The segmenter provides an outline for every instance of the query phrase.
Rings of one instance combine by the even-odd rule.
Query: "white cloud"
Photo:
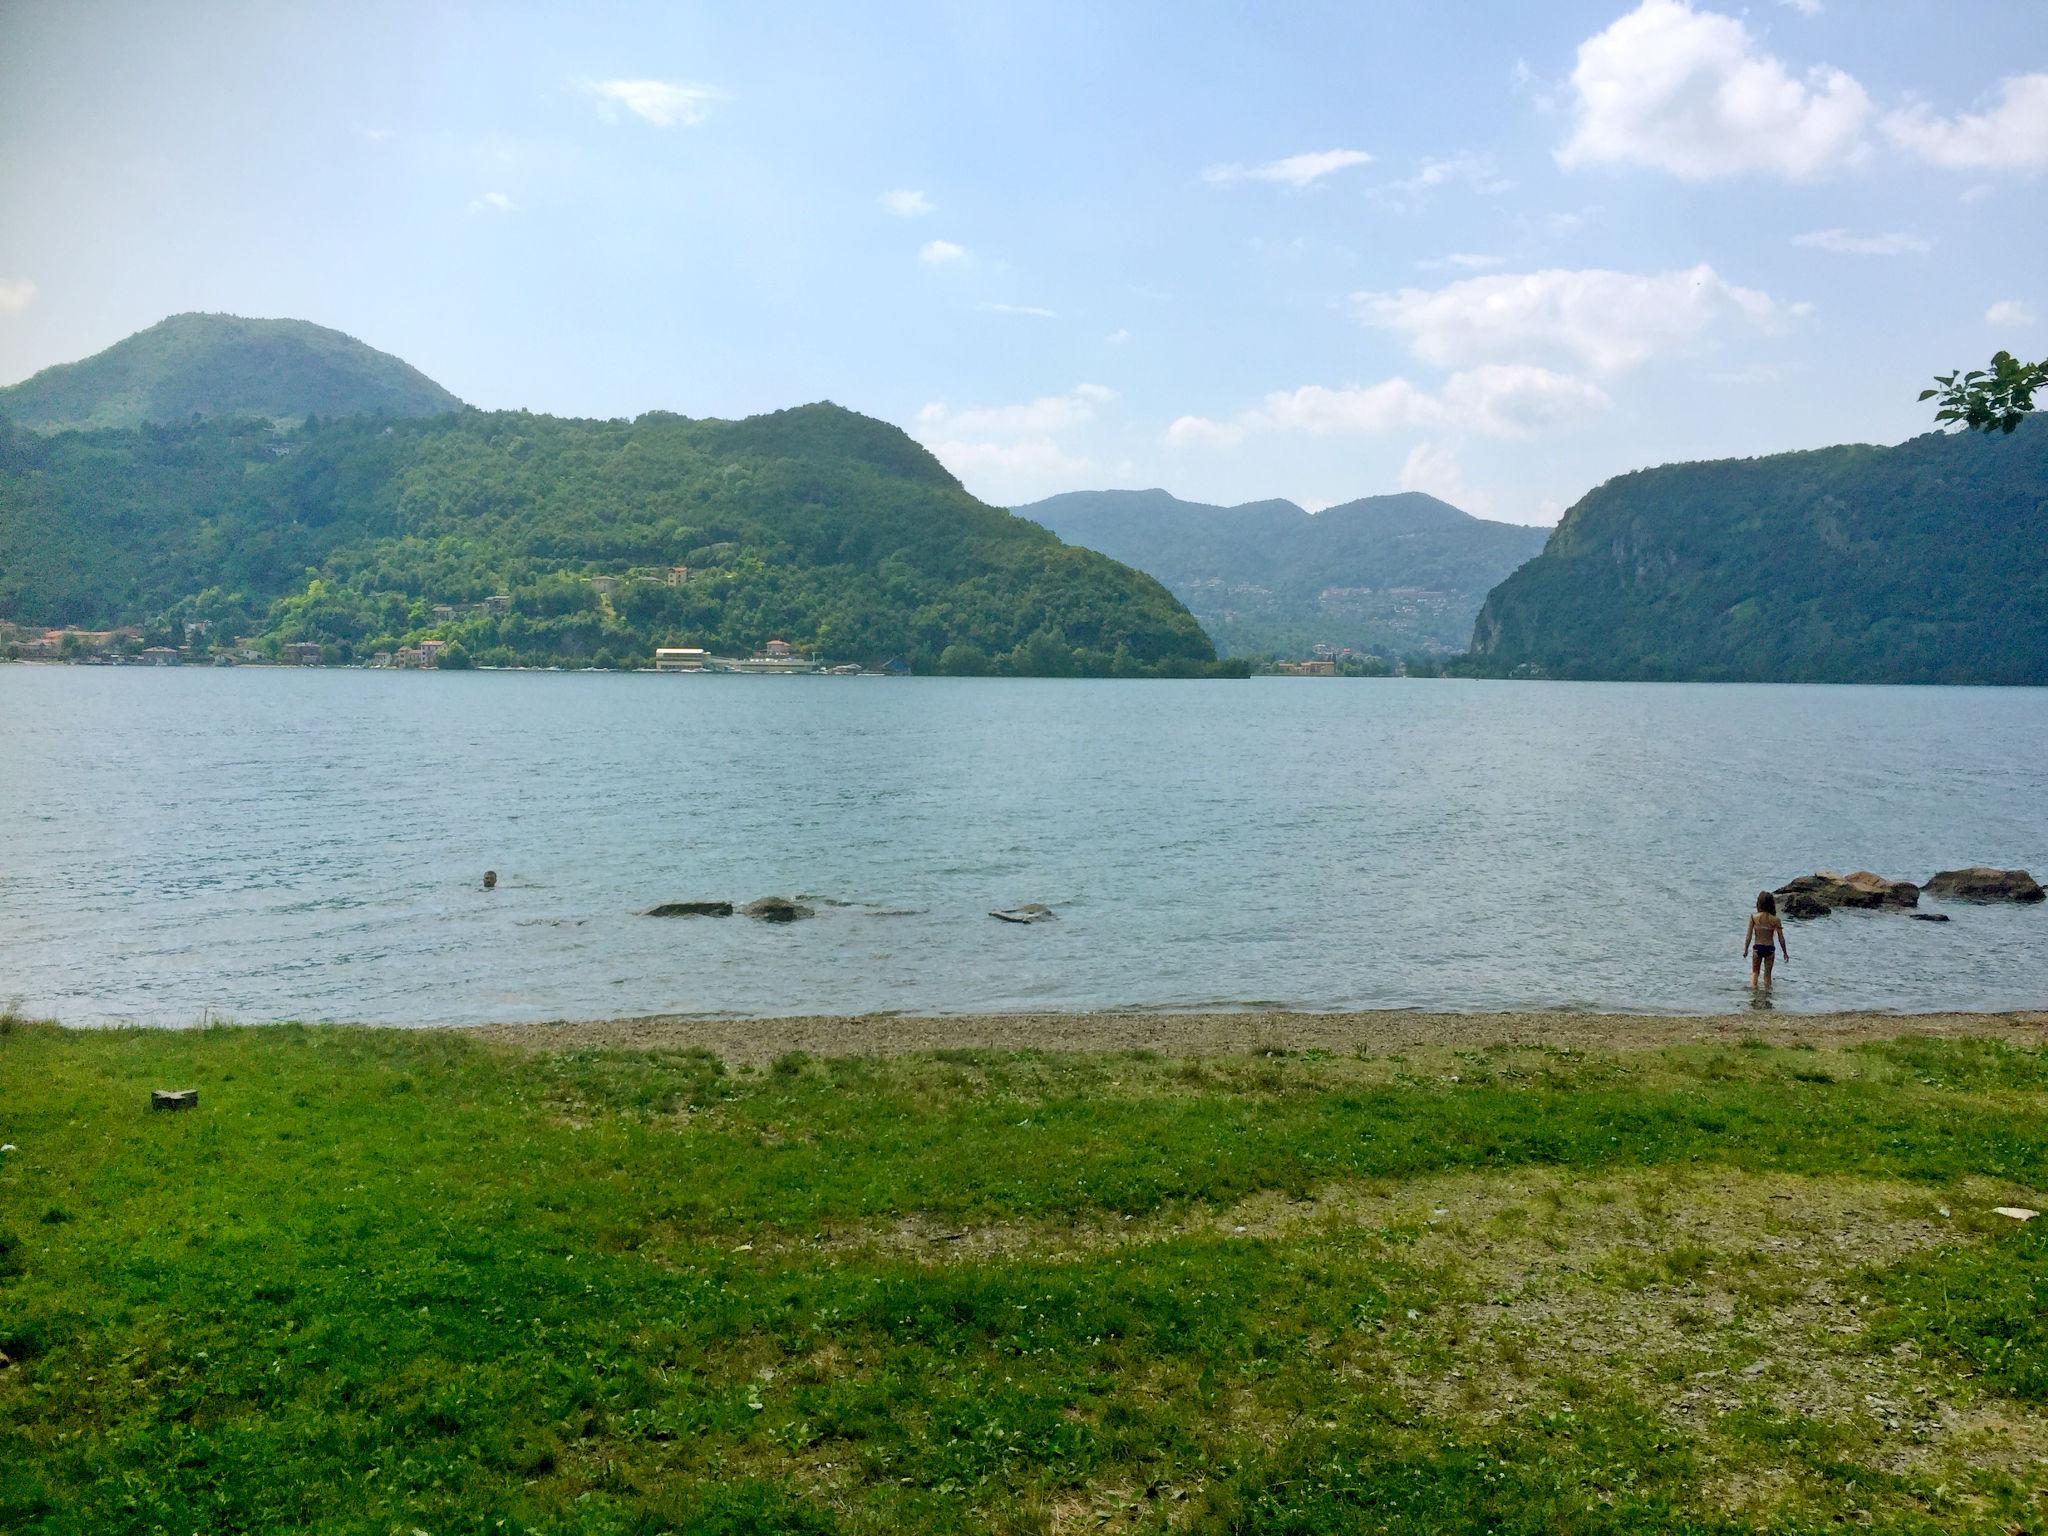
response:
[[[896,216],[907,218],[921,216],[935,211],[935,207],[921,190],[898,189],[882,193],[878,199],[880,205]]]
[[[1373,158],[1368,152],[1351,149],[1333,149],[1299,154],[1259,165],[1219,164],[1204,168],[1201,179],[1213,185],[1231,185],[1249,181],[1277,183],[1299,190],[1334,172],[1371,162]]]
[[[1506,258],[1502,256],[1477,253],[1453,253],[1440,258],[1418,260],[1415,264],[1418,269],[1432,271],[1452,269],[1466,271],[1477,271],[1491,269],[1505,264]]]
[[[1095,421],[1101,408],[1117,399],[1116,392],[1099,384],[1081,383],[1064,395],[1045,396],[1023,404],[955,410],[943,402],[931,402],[921,408],[916,421],[921,432],[990,437],[1045,436]]]
[[[1174,446],[1233,446],[1254,433],[1293,433],[1311,436],[1372,436],[1401,430],[1468,431],[1496,437],[1525,439],[1546,428],[1559,427],[1610,404],[1606,393],[1589,382],[1530,365],[1490,364],[1452,375],[1436,395],[1399,376],[1370,386],[1329,387],[1315,384],[1268,394],[1259,404],[1225,420],[1183,415],[1168,426],[1164,439]]]
[[[1105,340],[1111,344],[1120,345],[1129,340],[1130,332],[1125,328],[1120,327],[1106,335]]]
[[[1925,253],[1932,249],[1931,241],[1902,231],[1870,235],[1859,235],[1841,227],[1803,233],[1793,237],[1791,243],[1796,247],[1814,249],[1843,255],[1887,256],[1911,253]]]
[[[614,120],[619,107],[655,127],[696,126],[706,119],[713,103],[726,99],[724,92],[704,85],[647,79],[580,82],[580,89],[598,99],[601,111]]]
[[[2048,167],[2048,72],[2009,77],[2001,82],[1999,103],[1985,111],[1943,118],[1922,102],[1888,113],[1883,122],[1884,133],[1895,145],[1933,164],[1954,169],[2040,170]]]
[[[965,247],[950,241],[935,239],[924,243],[917,252],[918,260],[928,265],[940,265],[962,261],[969,255]]]
[[[1060,441],[1062,435],[1091,426],[1118,399],[1115,391],[1099,384],[1083,383],[1062,395],[1046,396],[1020,404],[956,410],[943,402],[928,403],[917,414],[912,433],[960,479],[976,481],[976,489],[997,504],[1011,504],[1059,489],[1071,488],[1099,469],[1089,455]]]
[[[467,205],[470,212],[508,213],[516,210],[518,206],[511,197],[500,191],[487,191],[475,198]]]
[[[1779,0],[1780,4],[1796,11],[1801,15],[1809,18],[1821,14],[1824,8],[1823,0]]]
[[[948,439],[924,440],[924,446],[963,481],[972,476],[998,475],[1005,484],[1030,483],[1079,475],[1095,467],[1087,456],[1070,453],[1050,438],[1033,438],[1009,442],[969,441]],[[1006,502],[1016,500],[1016,493],[996,493]]]
[[[1393,207],[1407,209],[1420,206],[1437,190],[1457,183],[1476,195],[1489,196],[1510,190],[1514,183],[1501,175],[1491,157],[1462,151],[1451,157],[1424,159],[1415,175],[1373,189],[1374,199]]]
[[[2032,307],[2022,300],[2001,300],[1990,305],[1985,314],[1987,324],[2003,327],[2021,327],[2034,325],[2037,317]]]
[[[979,312],[1013,316],[1046,319],[1057,318],[1057,312],[1049,308],[1036,306],[1001,303],[982,303],[975,306]]]
[[[1545,429],[1562,427],[1610,405],[1609,395],[1591,382],[1529,364],[1486,364],[1451,376],[1441,390],[1441,402],[1452,424],[1497,437],[1528,438]]]
[[[1446,444],[1425,442],[1416,444],[1405,459],[1398,481],[1400,490],[1421,492],[1435,496],[1464,510],[1482,516],[1492,512],[1492,498],[1466,485],[1454,451]]]
[[[1970,186],[1958,195],[1958,201],[1969,206],[1982,201],[1993,195],[1996,190],[1994,185],[1987,183],[1981,183]]]
[[[1807,313],[1808,306],[1782,303],[1762,291],[1731,285],[1705,265],[1651,276],[1596,269],[1542,271],[1468,278],[1434,290],[1407,289],[1352,294],[1352,311],[1364,323],[1402,335],[1419,358],[1444,367],[1484,361],[1526,361],[1530,355],[1564,355],[1605,374],[1633,367],[1664,351],[1692,342],[1721,321],[1733,321],[1767,333],[1781,329],[1788,319]]]
[[[1572,82],[1575,130],[1555,156],[1566,170],[1595,165],[1637,165],[1662,170],[1688,180],[1702,180],[1757,172],[1804,180],[1856,160],[1866,153],[1862,135],[1873,108],[1859,82],[1837,68],[1816,67],[1797,79],[1780,60],[1759,48],[1741,19],[1695,9],[1685,0],[1643,0],[1643,4],[1579,46]]]
[[[383,143],[393,141],[397,136],[396,130],[379,127],[364,127],[357,129],[358,134],[364,139],[372,143]]]
[[[17,280],[0,280],[0,313],[18,313],[25,309],[37,291],[36,283],[25,279]]]

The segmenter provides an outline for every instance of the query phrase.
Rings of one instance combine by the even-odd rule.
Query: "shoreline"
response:
[[[594,1049],[661,1051],[704,1050],[726,1061],[761,1065],[795,1052],[817,1057],[898,1056],[945,1049],[1059,1054],[1146,1051],[1169,1057],[1253,1055],[1275,1050],[1375,1054],[1434,1048],[1542,1047],[1607,1050],[1648,1050],[1684,1044],[1736,1044],[1751,1038],[1774,1044],[1841,1045],[1908,1035],[1994,1039],[2048,1048],[2048,1011],[1902,1013],[1867,1011],[1803,1014],[1764,1010],[1694,1015],[1608,1013],[1582,1010],[1451,1013],[1403,1009],[1324,1013],[1278,1010],[1215,1012],[1117,1011],[932,1015],[809,1015],[762,1019],[658,1015],[619,1019],[446,1026],[447,1030],[509,1049],[548,1052]]]

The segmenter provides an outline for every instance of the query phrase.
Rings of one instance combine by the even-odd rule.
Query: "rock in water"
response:
[[[644,915],[655,917],[728,917],[734,914],[734,905],[728,901],[685,901],[660,904],[648,910]]]
[[[1933,923],[1946,923],[1952,920],[1947,913],[1917,912],[1910,913],[1910,917],[1914,920]]]
[[[1832,909],[1822,900],[1808,892],[1783,892],[1778,906],[1782,916],[1793,919],[1806,920],[1829,915]]]
[[[746,915],[765,922],[786,923],[816,915],[813,908],[783,897],[771,896],[748,903],[740,909]]]
[[[1910,908],[1918,905],[1920,888],[1910,882],[1888,880],[1869,871],[1857,871],[1846,876],[1823,870],[1811,876],[1799,877],[1778,888],[1778,896],[1809,896],[1829,908]]]
[[[1928,893],[1948,898],[1973,901],[2006,901],[2020,903],[2042,902],[2047,895],[2040,884],[2025,870],[2005,870],[1986,867],[1942,871],[1930,877],[1926,887]]]
[[[1052,920],[1057,916],[1049,907],[1038,903],[1027,903],[1013,908],[994,910],[989,915],[1005,922],[1029,924]]]

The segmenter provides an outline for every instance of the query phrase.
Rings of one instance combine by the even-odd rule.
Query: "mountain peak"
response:
[[[45,431],[123,427],[217,415],[246,414],[282,419],[356,415],[423,416],[461,409],[463,402],[411,366],[340,331],[295,319],[272,319],[203,312],[182,312],[168,317],[81,361],[53,366],[20,383],[0,389],[0,412],[22,425]]]

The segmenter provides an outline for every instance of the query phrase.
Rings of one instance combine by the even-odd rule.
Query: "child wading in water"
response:
[[[1789,959],[1789,952],[1785,946],[1785,929],[1777,913],[1777,906],[1774,895],[1767,890],[1758,893],[1754,911],[1751,915],[1745,933],[1745,950],[1751,958],[1752,988],[1760,986],[1767,990],[1771,987],[1774,961],[1779,953]]]

